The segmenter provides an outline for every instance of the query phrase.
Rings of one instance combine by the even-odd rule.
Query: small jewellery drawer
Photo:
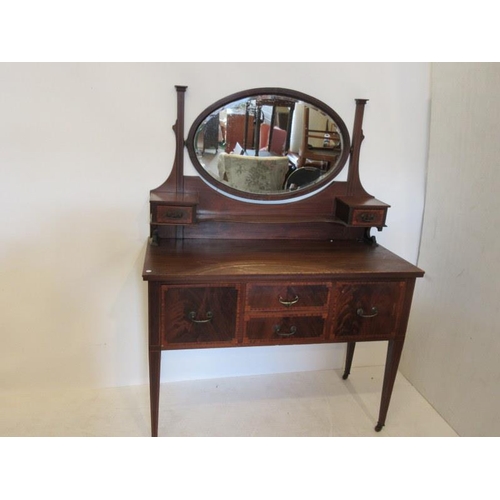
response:
[[[388,205],[370,196],[348,196],[344,197],[337,197],[336,202],[335,215],[346,224],[359,227],[384,227],[389,205]]]
[[[157,205],[153,212],[153,223],[176,224],[194,223],[194,206],[188,206],[162,205]]]
[[[377,339],[392,338],[396,333],[404,294],[405,282],[392,282],[339,282],[335,288],[334,297],[335,310],[333,326],[333,333],[335,340]]]
[[[222,345],[234,344],[235,340],[238,311],[238,286],[189,286],[161,285],[161,302],[160,327],[162,348],[169,348],[186,346],[194,348],[193,344]]]
[[[286,316],[285,317],[275,316],[252,318],[246,322],[245,343],[250,344],[300,343],[302,341],[318,341],[324,339],[324,334],[325,320],[323,316]]]
[[[286,284],[282,285],[270,284],[261,284],[249,285],[247,291],[247,310],[254,311],[292,310],[306,308],[324,308],[328,303],[330,284],[322,283],[324,284]]]
[[[356,209],[352,211],[352,219],[351,224],[355,226],[383,226],[385,221],[385,210],[373,209],[369,210],[365,209]]]

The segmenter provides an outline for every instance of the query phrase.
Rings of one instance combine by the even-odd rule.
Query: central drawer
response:
[[[314,308],[319,309],[323,309],[327,306],[331,285],[324,283],[319,283],[306,284],[301,283],[297,284],[252,284],[247,287],[247,311],[275,311],[290,310],[309,309]]]
[[[252,318],[246,322],[246,329],[244,341],[247,344],[281,344],[320,341],[324,338],[325,328],[325,319],[322,315],[300,316],[279,316],[273,315],[266,317],[260,317]]]

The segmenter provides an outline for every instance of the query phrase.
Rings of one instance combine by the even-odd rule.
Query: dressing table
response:
[[[356,343],[385,340],[388,345],[379,416],[374,430],[380,431],[384,425],[403,346],[416,278],[424,275],[423,271],[377,244],[370,230],[384,228],[389,206],[366,192],[361,183],[359,173],[360,148],[363,139],[362,120],[367,99],[356,99],[352,139],[342,119],[331,107],[311,96],[284,88],[259,88],[240,92],[219,100],[200,114],[184,140],[184,113],[186,86],[177,86],[177,118],[173,127],[176,137],[176,150],[173,168],[167,181],[150,192],[150,236],[144,263],[143,278],[148,284],[150,399],[152,436],[158,436],[161,352],[165,350],[344,342],[348,345],[343,379],[349,376]],[[226,149],[224,116],[256,103],[269,103],[270,117],[266,117],[265,106],[253,126],[265,123],[272,129],[278,126],[273,117],[279,112],[285,115],[287,141],[283,156],[290,157],[290,170],[284,173],[283,183],[269,191],[256,187],[255,175],[265,175],[270,165],[263,163],[254,171],[255,160],[239,166],[237,172],[248,180],[248,189],[231,186],[215,166],[220,154],[239,154]],[[305,145],[316,153],[323,148],[329,161],[318,164],[315,158],[293,163],[291,159],[304,149],[304,135],[313,127],[320,135]],[[301,185],[287,184],[286,179],[301,168],[321,169],[315,179]],[[213,139],[214,118],[219,121],[218,143],[208,148],[204,135],[209,125]],[[199,176],[185,176],[183,169],[185,147]],[[344,167],[348,168],[347,180],[338,182],[337,177]],[[289,108],[278,107],[285,99]],[[259,143],[245,144],[256,150]]]

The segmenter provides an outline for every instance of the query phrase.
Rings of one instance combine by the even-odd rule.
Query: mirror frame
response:
[[[202,179],[210,186],[219,192],[233,198],[248,202],[271,203],[287,203],[297,198],[302,199],[313,195],[334,182],[336,178],[344,168],[351,151],[351,142],[349,132],[342,118],[330,107],[318,99],[304,93],[286,88],[263,87],[250,89],[231,94],[217,101],[204,110],[194,121],[190,129],[185,144],[194,167]],[[343,148],[340,158],[331,176],[327,176],[320,181],[302,189],[280,193],[253,193],[239,190],[231,187],[221,182],[211,175],[203,166],[198,159],[194,145],[197,131],[199,127],[210,114],[234,102],[259,95],[273,95],[300,100],[307,104],[314,106],[334,120],[340,132]]]

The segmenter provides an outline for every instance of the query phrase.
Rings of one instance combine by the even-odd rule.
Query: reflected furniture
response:
[[[287,178],[285,188],[291,190],[300,189],[313,183],[319,179],[322,174],[322,170],[318,168],[314,167],[302,167],[294,170]]]
[[[263,123],[260,127],[260,136],[259,151],[266,151],[273,155],[283,155],[288,151],[287,142],[289,142],[289,135],[287,131],[276,126],[271,127],[268,123]]]
[[[378,244],[371,231],[385,228],[388,205],[378,200],[363,188],[359,174],[360,147],[363,138],[362,121],[366,99],[356,99],[352,141],[342,119],[325,103],[296,91],[278,88],[250,89],[217,101],[195,120],[185,141],[184,126],[185,86],[177,86],[176,154],[173,168],[167,180],[150,193],[150,239],[147,247],[142,275],[148,286],[150,400],[152,436],[158,436],[161,357],[162,350],[221,348],[246,348],[275,345],[343,343],[347,346],[343,379],[350,375],[356,342],[387,341],[387,354],[379,414],[375,430],[380,431],[385,424],[392,392],[403,347],[416,278],[423,276],[423,271]],[[206,170],[194,146],[205,121],[217,109],[260,95],[282,97],[315,106],[332,119],[339,134],[338,162],[328,172],[300,190],[259,193],[245,186],[232,187],[219,180]],[[185,146],[199,175],[187,176],[183,172]],[[347,181],[336,181],[335,176],[349,160]]]
[[[219,147],[220,121],[219,115],[214,115],[208,120],[204,130],[203,136],[202,149],[202,153],[209,149],[213,149],[217,154]]]
[[[218,157],[218,164],[219,178],[233,188],[257,193],[261,192],[264,193],[282,190],[285,182],[285,178],[289,168],[287,157],[279,156],[251,156],[222,153]]]
[[[227,114],[226,137],[226,144],[225,151],[230,154],[235,148],[238,143],[243,149],[253,148],[254,142],[254,120],[253,114],[251,117],[245,112],[238,111],[231,112]]]
[[[268,96],[259,96],[255,99],[257,111],[256,116],[260,118],[261,125],[259,129],[259,135],[263,130],[262,125],[266,125],[265,120],[265,115],[263,118],[263,110],[266,106],[271,109],[268,134],[264,142],[259,141],[260,147],[274,154],[287,154],[290,144],[291,131],[296,101],[282,96],[270,95]],[[281,136],[276,139],[276,135]]]
[[[340,155],[341,149],[339,142],[340,138],[338,133],[334,130],[330,130],[329,124],[327,118],[324,128],[320,129],[311,128],[310,123],[310,118],[311,110],[307,105],[304,111],[304,118],[302,138],[300,149],[298,155],[297,167],[300,168],[307,164],[311,165],[315,164],[320,166],[323,170],[328,170],[332,162],[335,162]]]

